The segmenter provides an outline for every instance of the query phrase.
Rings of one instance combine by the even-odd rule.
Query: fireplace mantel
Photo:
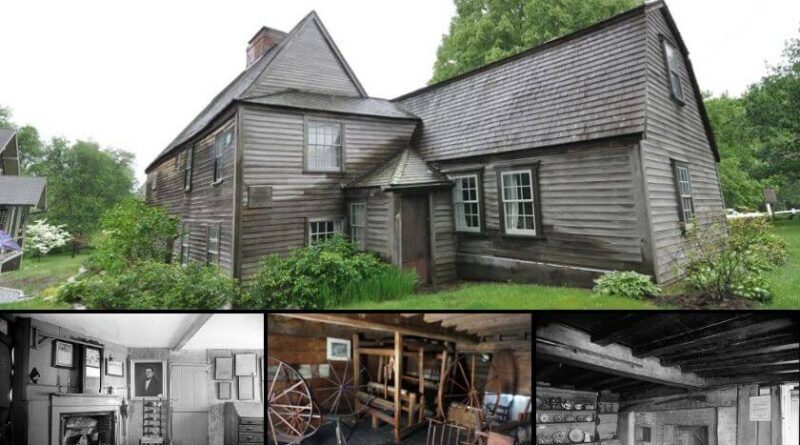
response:
[[[50,445],[60,445],[60,440],[59,435],[61,415],[74,413],[95,412],[99,413],[106,412],[110,412],[114,414],[116,424],[119,425],[121,420],[120,408],[124,398],[120,396],[93,394],[63,393],[50,393],[51,408],[50,441]],[[120,431],[118,427],[116,431],[116,443],[122,443]]]

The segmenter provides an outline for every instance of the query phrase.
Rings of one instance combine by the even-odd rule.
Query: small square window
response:
[[[313,244],[319,241],[333,237],[333,236],[342,232],[341,226],[341,222],[333,219],[323,219],[319,220],[312,220],[308,222],[308,243]]]

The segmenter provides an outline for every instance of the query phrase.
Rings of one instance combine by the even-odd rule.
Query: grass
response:
[[[0,305],[0,309],[55,309],[67,308],[71,306],[54,303],[43,298],[49,294],[47,289],[65,281],[69,277],[78,273],[82,261],[86,258],[89,254],[80,254],[73,258],[69,253],[50,255],[40,259],[24,258],[21,270],[0,274],[0,287],[14,288],[23,290],[26,295],[35,297],[30,300],[14,303]]]
[[[791,220],[783,220],[776,222],[776,233],[789,243],[789,257],[786,265],[782,268],[768,274],[768,279],[772,286],[774,299],[771,303],[760,306],[763,308],[770,309],[800,309],[800,218],[796,218]]]

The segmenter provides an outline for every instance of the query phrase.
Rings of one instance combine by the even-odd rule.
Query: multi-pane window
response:
[[[365,227],[366,207],[364,203],[352,203],[350,206],[350,217],[351,241],[357,245],[361,250],[365,250]]]
[[[506,234],[532,236],[536,236],[536,227],[534,207],[533,180],[532,170],[516,170],[501,173],[501,194],[504,216],[504,228]]]
[[[326,219],[322,220],[313,220],[308,222],[308,240],[309,244],[312,244],[322,240],[328,239],[338,233],[341,233],[341,222],[331,219]]]
[[[674,162],[674,174],[676,183],[676,187],[679,201],[679,206],[681,221],[685,224],[690,224],[694,215],[693,200],[691,181],[689,170],[687,165],[679,162]]]
[[[474,174],[454,177],[455,185],[453,191],[453,200],[456,230],[459,231],[476,232],[480,232],[480,209],[479,184],[478,175]]]
[[[218,265],[220,257],[220,236],[221,228],[219,223],[208,225],[207,244],[207,265]]]
[[[223,166],[224,165],[223,160],[224,154],[227,149],[233,145],[233,129],[231,128],[215,136],[214,150],[213,155],[213,182],[221,181],[224,177]]]
[[[684,100],[681,80],[679,72],[678,53],[675,47],[665,40],[664,43],[664,48],[669,78],[671,93],[674,98],[682,103]]]
[[[184,191],[190,191],[191,189],[192,174],[193,162],[193,151],[192,147],[188,147],[181,153],[181,157],[183,173],[183,185]]]
[[[182,229],[180,240],[180,259],[182,265],[188,265],[190,252],[190,246],[189,242],[191,231],[191,227],[189,223],[184,223]]]
[[[340,123],[307,121],[307,169],[311,171],[338,171],[342,170],[342,126]]]

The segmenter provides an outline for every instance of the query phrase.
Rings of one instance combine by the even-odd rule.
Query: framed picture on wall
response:
[[[231,380],[233,377],[233,357],[217,357],[215,361],[215,380]]]
[[[133,359],[131,363],[132,398],[141,400],[144,399],[166,399],[168,396],[166,374],[166,361],[162,360],[146,359]]]
[[[254,400],[254,380],[253,376],[239,376],[238,379],[238,388],[239,400]]]
[[[251,376],[256,374],[256,353],[243,353],[241,354],[236,354],[235,372],[236,376]]]
[[[111,376],[117,376],[121,377],[125,375],[124,374],[123,362],[114,360],[110,358],[106,360],[106,375]]]
[[[327,359],[333,361],[346,361],[350,360],[351,350],[351,340],[333,338],[327,337]]]
[[[218,394],[219,392],[218,398],[221,400],[226,400],[231,399],[232,394],[232,382],[228,381],[218,382]]]
[[[59,340],[53,340],[53,366],[61,368],[74,368],[74,344]]]
[[[82,373],[83,381],[83,393],[88,394],[98,394],[102,385],[101,368],[101,357],[102,353],[101,349],[84,345],[83,347]]]

